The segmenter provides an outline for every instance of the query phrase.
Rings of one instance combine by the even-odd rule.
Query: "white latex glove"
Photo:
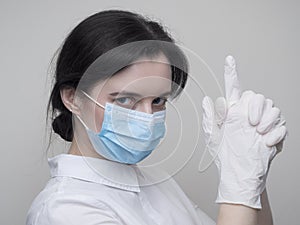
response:
[[[216,203],[223,203],[242,204],[254,208],[261,209],[261,205],[260,196],[266,185],[266,180],[270,164],[275,155],[282,149],[282,144],[287,132],[284,120],[280,120],[280,110],[273,106],[272,100],[266,99],[263,95],[254,93],[253,91],[246,91],[241,94],[234,58],[231,56],[227,56],[225,62],[225,74],[224,72],[226,98],[220,97],[213,103],[210,97],[205,96],[202,103],[203,109],[203,122],[202,124],[205,135],[205,141],[210,153],[215,157],[215,163],[218,169],[220,180]]]

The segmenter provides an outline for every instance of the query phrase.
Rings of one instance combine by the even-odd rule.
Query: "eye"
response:
[[[167,100],[166,98],[156,97],[158,98],[155,98],[152,102],[153,105],[158,106],[164,106]]]
[[[124,107],[128,107],[128,108],[134,105],[135,104],[135,100],[131,97],[120,97],[113,100],[117,103],[117,104],[122,106]]]

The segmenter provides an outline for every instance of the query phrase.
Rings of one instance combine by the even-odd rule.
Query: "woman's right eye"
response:
[[[135,102],[133,98],[129,97],[119,97],[121,98],[116,98],[114,101],[119,105],[126,107],[130,107],[134,105]]]

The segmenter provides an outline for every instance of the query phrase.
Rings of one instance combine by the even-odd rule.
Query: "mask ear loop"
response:
[[[105,109],[105,107],[99,103],[90,96],[85,92],[82,90],[80,90],[86,97],[92,101],[97,105],[102,108]],[[76,113],[75,115],[82,124],[88,131],[89,129],[87,125],[86,125],[80,117],[80,115],[79,117]]]
[[[95,100],[89,95],[85,92],[82,90],[80,91],[88,98],[92,101],[97,105],[102,108],[105,109],[105,107]]]
[[[85,128],[88,129],[87,125],[83,122],[83,121],[77,114],[73,113],[72,109],[69,109],[72,114],[75,115]]]
[[[75,115],[85,128],[85,129],[89,130],[89,128],[87,126],[79,116],[75,114]]]

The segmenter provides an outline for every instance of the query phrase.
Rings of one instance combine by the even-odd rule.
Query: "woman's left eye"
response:
[[[155,106],[161,106],[165,104],[167,100],[164,98],[159,97],[155,98],[152,102]]]

